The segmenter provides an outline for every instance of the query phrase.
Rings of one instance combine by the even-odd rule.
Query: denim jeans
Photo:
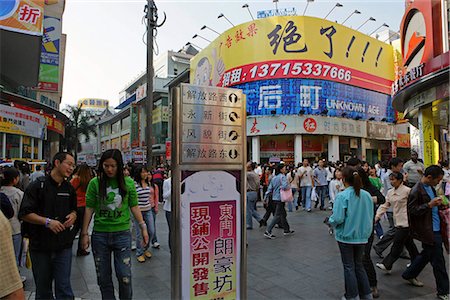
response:
[[[303,207],[306,209],[311,209],[311,198],[312,186],[303,186],[301,187],[302,201]]]
[[[318,197],[318,198],[320,202],[320,208],[322,208],[323,209],[325,204],[325,200],[327,193],[327,187],[326,185],[324,186],[318,186],[317,185],[316,190]]]
[[[156,234],[156,212],[154,208],[151,209],[151,210],[153,217],[153,226],[149,227],[149,234],[152,234],[148,237],[150,238],[149,240],[151,244],[158,242],[158,240]]]
[[[140,256],[144,254],[144,252],[148,249],[149,245],[143,247],[142,242],[143,242],[142,237],[142,235],[139,224],[137,220],[133,218],[134,225],[136,237],[136,256]],[[151,228],[153,228],[153,214],[150,209],[149,211],[141,211],[142,217],[144,222],[145,222],[149,232],[149,237],[153,237],[152,236],[150,232]]]
[[[114,232],[98,232],[94,231],[92,235],[92,248],[97,274],[98,283],[102,295],[102,299],[115,299],[112,277],[111,254],[114,253],[114,263],[115,271],[119,285],[119,299],[132,299],[131,260],[131,234],[129,230],[126,231]]]
[[[21,252],[20,250],[21,250],[22,241],[22,237],[21,233],[13,235],[12,236],[14,251],[16,259],[16,264],[19,265],[19,260]]]
[[[411,265],[403,272],[402,277],[405,279],[410,279],[415,278],[419,275],[426,265],[430,262],[432,266],[436,284],[437,288],[437,295],[449,295],[449,279],[447,271],[445,264],[445,260],[443,255],[442,242],[442,237],[440,232],[434,232],[434,245],[430,245],[422,243],[423,250],[411,263]]]
[[[294,197],[294,201],[286,203],[288,204],[288,211],[291,212],[292,212],[294,208],[298,206],[297,197],[296,199],[295,194],[297,190],[296,188],[291,188],[293,197]]]
[[[344,269],[345,291],[345,299],[358,299],[358,295],[362,299],[372,299],[371,291],[367,275],[362,262],[362,257],[364,252],[365,244],[350,244],[338,242],[339,247],[342,261]]]
[[[276,206],[275,211],[275,215],[268,227],[267,232],[271,233],[274,226],[280,222],[284,230],[284,232],[289,232],[290,230],[289,223],[288,225],[287,218],[286,219],[287,215],[285,208],[285,202],[278,201],[274,201],[274,202]]]
[[[74,299],[74,295],[72,289],[70,280],[71,276],[72,250],[70,247],[59,251],[47,252],[30,251],[33,275],[36,287],[36,295],[35,299],[60,299]],[[55,292],[53,295],[52,286],[53,279],[55,282]]]
[[[246,218],[247,228],[253,228],[253,226],[252,217],[253,217],[259,222],[262,218],[258,213],[255,208],[255,205],[258,197],[257,192],[253,191],[249,191],[248,193],[247,191],[247,199]]]
[[[166,219],[168,225],[169,233],[168,241],[170,252],[171,250],[171,242],[172,236],[171,238],[172,233],[171,232],[172,228],[171,223],[172,222],[171,219],[171,212],[169,211],[165,211]]]

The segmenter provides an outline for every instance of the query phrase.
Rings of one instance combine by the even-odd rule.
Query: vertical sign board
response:
[[[246,153],[245,108],[245,99],[241,90],[225,88],[206,87],[183,84],[173,94],[173,119],[178,121],[173,127],[172,159],[174,164],[172,180],[172,221],[174,225],[172,240],[175,246],[172,250],[172,299],[246,299],[246,275],[245,218],[245,159]]]

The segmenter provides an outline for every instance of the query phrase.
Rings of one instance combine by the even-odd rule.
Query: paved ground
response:
[[[340,299],[344,292],[343,271],[338,248],[334,238],[329,235],[326,227],[322,222],[325,216],[331,212],[314,211],[310,213],[300,211],[288,213],[288,221],[295,232],[294,236],[284,237],[281,229],[274,229],[273,233],[278,237],[272,241],[263,237],[264,229],[260,229],[255,225],[255,229],[248,231],[248,299]],[[154,250],[152,259],[142,264],[133,261],[133,290],[135,299],[170,299],[170,255],[167,244],[167,228],[164,215],[160,213],[157,218],[157,231],[159,240],[162,246],[160,250]],[[419,288],[408,285],[400,276],[409,261],[400,258],[394,265],[392,275],[386,275],[377,270],[381,299],[435,299],[435,285],[430,264],[418,278],[425,283],[425,287]],[[76,296],[85,299],[101,299],[100,292],[97,284],[93,257],[89,256],[79,258],[74,256],[72,271],[72,285]],[[25,288],[29,299],[34,299],[34,285],[30,270],[22,271],[28,278]],[[371,253],[375,263],[379,261],[376,255]],[[262,213],[264,209],[260,208],[258,212]]]

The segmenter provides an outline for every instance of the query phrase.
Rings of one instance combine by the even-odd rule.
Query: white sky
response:
[[[146,68],[146,47],[142,40],[146,27],[142,24],[143,10],[147,0],[67,0],[63,19],[63,33],[67,33],[67,41],[62,106],[75,104],[79,98],[107,98],[114,107],[119,101],[119,93]],[[200,32],[201,26],[206,25],[221,33],[232,26],[224,19],[216,19],[221,12],[235,25],[251,20],[248,10],[241,7],[247,2],[254,17],[259,10],[275,9],[275,4],[270,0],[197,1],[177,0],[156,0],[160,19],[163,20],[163,12],[167,13],[167,21],[158,31],[157,41],[160,53],[170,50],[179,51],[188,41],[205,48],[208,43],[200,38],[192,40],[192,36],[197,33],[212,41],[218,35],[206,29]],[[342,7],[334,9],[327,19],[341,22],[356,9],[360,11],[360,15],[353,15],[344,25],[356,28],[370,17],[374,17],[377,22],[369,22],[362,27],[360,31],[370,33],[383,23],[387,23],[391,29],[397,31],[404,13],[405,1],[401,0],[381,1],[349,1],[341,0]],[[306,15],[324,18],[337,2],[317,0],[309,4]],[[277,8],[288,8],[295,7],[298,15],[302,14],[306,5],[306,0],[296,1],[279,0]]]

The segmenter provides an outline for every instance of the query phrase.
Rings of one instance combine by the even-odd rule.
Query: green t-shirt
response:
[[[377,178],[369,177],[369,179],[372,184],[373,185],[379,190],[381,190],[382,186],[382,183],[380,178],[376,177]]]
[[[117,179],[109,179],[107,187],[107,196],[105,200],[100,200],[99,195],[99,182],[98,177],[94,177],[89,183],[86,194],[86,206],[94,209],[95,213],[94,220],[94,231],[103,232],[116,232],[128,230],[130,229],[130,208],[138,205],[137,193],[134,182],[131,178],[127,177],[125,179],[125,184],[128,192],[124,198],[120,195],[118,185]]]

